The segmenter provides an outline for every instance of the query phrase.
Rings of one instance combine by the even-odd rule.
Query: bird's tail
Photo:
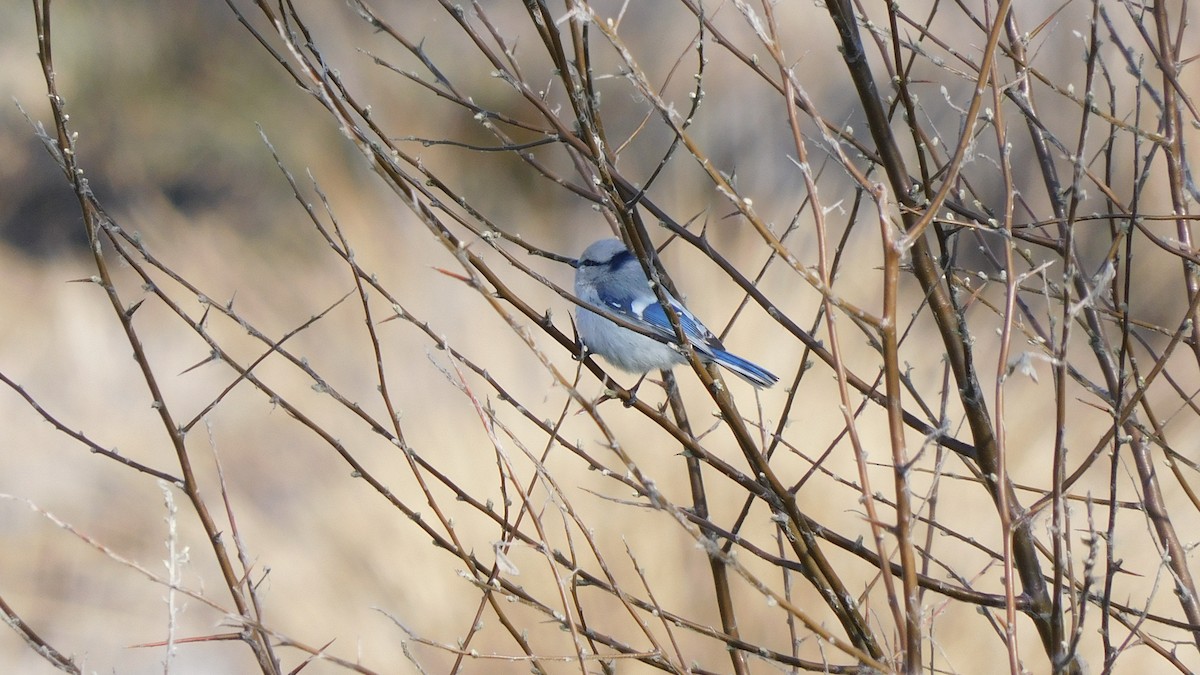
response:
[[[755,364],[728,352],[721,350],[713,350],[712,357],[713,361],[755,386],[761,388],[773,386],[779,379],[776,375]]]

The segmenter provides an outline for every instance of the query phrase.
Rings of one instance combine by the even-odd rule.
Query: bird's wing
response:
[[[613,314],[627,321],[644,327],[658,333],[663,333],[664,337],[673,337],[674,334],[667,323],[667,332],[664,333],[661,327],[645,320],[643,313],[646,303],[645,296],[628,292],[618,286],[616,287],[596,288],[599,304]],[[652,302],[654,296],[649,296]]]
[[[703,356],[725,367],[757,387],[770,387],[779,380],[776,376],[759,366],[726,351],[718,338],[674,298],[668,295],[669,304],[678,316],[681,328],[689,343]],[[612,313],[631,322],[649,329],[671,343],[676,343],[676,334],[666,311],[652,293],[631,293],[608,289],[607,293],[598,293],[601,305]]]
[[[668,297],[671,307],[678,316],[681,328],[691,344],[702,352],[711,354],[712,350],[722,349],[720,342],[693,314],[672,297]],[[670,337],[675,338],[675,333],[671,321],[664,307],[652,297],[640,307],[634,307],[639,317],[646,323]]]
[[[671,342],[676,342],[676,334],[667,313],[649,288],[642,292],[634,292],[619,286],[611,286],[596,290],[602,306],[625,319],[646,327]],[[689,342],[703,353],[711,355],[714,351],[723,349],[719,339],[676,299],[668,293],[667,298],[672,308],[679,317],[681,327]]]
[[[699,354],[723,366],[757,387],[770,387],[779,380],[775,375],[755,364],[726,351],[718,338],[687,310],[672,297],[668,296],[672,308],[678,314],[680,325],[687,339]],[[643,322],[667,333],[673,339],[675,334],[665,310],[656,300],[646,305],[640,313]]]

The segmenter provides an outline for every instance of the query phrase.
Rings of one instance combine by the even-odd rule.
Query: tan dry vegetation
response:
[[[1177,330],[1184,338],[1127,426],[1113,469],[1113,419],[1085,320],[1059,351],[1067,385],[1055,390],[1053,345],[1031,340],[1039,332],[1061,338],[1064,235],[1054,213],[1021,108],[1008,98],[995,116],[993,94],[1016,88],[1015,64],[997,50],[1001,83],[988,87],[975,138],[934,230],[922,235],[950,272],[932,280],[962,311],[932,310],[913,258],[886,255],[871,197],[850,171],[869,172],[866,185],[885,185],[884,218],[894,236],[923,214],[853,144],[877,148],[825,8],[803,3],[705,3],[703,96],[688,129],[693,149],[678,147],[637,208],[612,178],[648,179],[677,133],[629,75],[631,57],[670,110],[683,114],[697,89],[696,17],[690,3],[565,3],[597,12],[593,23],[555,4],[547,30],[556,31],[573,60],[586,24],[593,80],[585,85],[601,116],[575,116],[564,80],[522,3],[485,2],[468,23],[494,48],[481,15],[511,44],[541,111],[502,78],[439,4],[378,9],[477,106],[545,130],[555,121],[579,137],[521,149],[554,174],[609,200],[599,206],[541,176],[513,150],[482,153],[459,145],[503,145],[388,32],[374,30],[341,2],[299,11],[314,45],[288,46],[263,18],[270,10],[234,3],[292,68],[330,68],[301,86],[336,98],[348,113],[330,116],[237,22],[230,7],[214,3],[54,3],[57,90],[78,134],[76,160],[119,231],[99,231],[100,263],[86,249],[86,231],[68,181],[14,108],[0,113],[0,598],[30,629],[0,631],[0,666],[21,673],[55,669],[29,645],[33,632],[84,672],[290,672],[323,645],[342,662],[315,659],[301,673],[454,671],[456,640],[472,651],[457,672],[788,672],[787,659],[850,669],[865,662],[817,636],[800,614],[897,673],[1199,669],[1195,604],[1160,552],[1168,540],[1137,507],[1156,496],[1190,554],[1196,508],[1188,493],[1194,480],[1197,375],[1183,258],[1140,233],[1114,237],[1134,193],[1140,215],[1171,214],[1173,180],[1161,157],[1185,147],[1162,142],[1143,186],[1135,170],[1150,152],[1127,127],[1156,130],[1151,92],[1187,99],[1190,70],[1176,92],[1148,65],[1142,100],[1111,35],[1092,61],[1113,73],[1116,128],[1111,151],[1100,146],[1111,129],[1064,94],[1082,91],[1092,8],[1113,13],[1117,34],[1144,55],[1124,5],[1101,3],[1061,11],[1018,2],[1016,20],[1044,80],[1034,118],[1067,148],[1087,118],[1093,137],[1071,232],[1082,270],[1076,278],[1106,286],[1075,315],[1095,311],[1112,358],[1126,328],[1139,371],[1122,362],[1126,406]],[[569,289],[571,268],[524,252],[521,245],[573,257],[592,239],[647,234],[691,309],[724,339],[783,378],[773,389],[757,392],[735,378],[710,391],[688,366],[675,369],[696,445],[711,454],[702,470],[709,515],[688,521],[694,505],[682,447],[664,429],[673,423],[662,386],[646,382],[628,409],[614,399],[586,412],[606,387],[568,349],[513,306],[518,297],[570,338],[571,303],[498,252]],[[1045,547],[1034,557],[1004,551],[998,489],[972,474],[981,464],[933,443],[919,429],[889,430],[887,409],[870,402],[855,412],[858,447],[847,436],[835,369],[756,303],[713,261],[723,257],[775,308],[827,346],[833,343],[819,290],[802,277],[822,260],[815,211],[828,229],[824,252],[840,261],[830,298],[835,308],[840,364],[867,382],[894,371],[907,383],[898,397],[904,410],[984,454],[1024,508],[1055,487],[1056,406],[1063,406],[1062,471],[1085,468],[1059,514],[1070,517],[1060,530],[1046,506],[1016,538]],[[987,36],[959,9],[940,8],[923,26],[955,53],[904,23],[900,51],[920,110],[889,125],[912,176],[929,175],[930,194],[944,181]],[[185,436],[196,479],[169,488],[55,430],[17,393],[16,384],[69,430],[162,472],[179,475],[178,460],[116,314],[96,283],[99,263],[113,278],[177,424],[192,424]],[[0,82],[55,137],[29,3],[1,0]],[[753,498],[744,524],[735,524],[759,476],[748,460],[764,449],[797,509],[816,526],[822,551],[853,599],[858,619],[821,594],[834,586],[799,573],[789,536],[812,527]],[[1015,635],[1003,636],[1006,554],[1019,573],[1013,605],[1038,593],[1026,588],[1026,573],[1090,584],[1086,599],[1076,585],[1040,620],[1079,644],[1056,644],[1040,637],[1030,612],[1015,608]],[[362,299],[346,262],[323,238],[294,197],[256,123],[326,228],[318,185],[369,283],[365,292],[397,424],[384,403]],[[1004,429],[1005,443],[989,445],[965,419],[986,414],[959,394],[937,321],[962,321],[992,429]],[[833,132],[843,134],[836,153],[809,111],[798,112],[799,139],[775,85],[780,67],[755,29],[774,30],[787,67]],[[918,575],[963,591],[962,597],[926,589],[906,608],[901,574],[884,583],[866,503],[873,499],[884,555],[897,565],[913,551]],[[882,97],[895,96],[886,8],[871,7],[860,29]],[[253,370],[274,398],[209,356],[210,346],[168,307],[171,301],[243,367],[327,309]],[[878,318],[897,287],[898,362],[882,357],[879,328],[855,326],[845,302]],[[168,524],[177,526],[179,586],[199,598],[171,592],[123,561],[166,575]],[[406,179],[429,188],[427,169],[492,224],[483,225],[436,186],[414,210],[404,203]],[[713,566],[697,539],[698,522],[716,539],[738,527],[733,559]],[[1021,279],[1021,307],[1004,310],[1006,251]],[[622,593],[573,582],[572,565],[550,561],[554,551]],[[1018,371],[996,384],[1008,358],[1028,352],[1038,380]],[[403,508],[355,474],[334,446],[344,448]],[[494,580],[488,569],[506,533],[521,532]],[[1175,221],[1146,219],[1146,231],[1173,243],[1180,236]],[[608,144],[598,171],[581,129],[602,133]],[[1131,445],[1153,460],[1161,487],[1148,489]],[[454,553],[433,544],[404,508],[453,542]],[[819,194],[810,194],[795,153],[805,145]],[[763,75],[718,44],[713,29],[754,58]],[[1071,186],[1069,151],[1053,148],[1060,185]],[[623,601],[645,601],[691,623],[665,621]],[[518,142],[544,140],[548,135],[497,121]],[[918,519],[899,529],[893,503],[906,498]],[[747,645],[731,651],[718,633],[733,622]],[[229,583],[217,565],[222,554],[251,583]],[[218,546],[192,504],[202,502],[215,518]],[[372,60],[374,56],[440,90],[441,97]],[[418,470],[385,434],[401,428]],[[714,253],[691,246],[671,230],[704,235]],[[389,291],[419,323],[402,321],[382,296]],[[910,129],[938,136],[938,146],[914,148]],[[246,631],[243,640],[161,642]],[[579,664],[577,649],[597,650],[613,661]],[[740,570],[786,598],[790,608],[753,587]],[[794,268],[770,250],[772,235],[797,259]],[[996,126],[1008,131],[1013,156],[999,153]],[[477,258],[429,232],[439,224]],[[1019,199],[1005,221],[1006,175]],[[1095,276],[1105,260],[1119,266],[1115,281]],[[604,422],[630,463],[605,445]],[[472,625],[490,583],[498,608],[486,607]],[[505,287],[462,278],[493,272]],[[731,602],[722,611],[715,588],[728,583]],[[647,209],[652,202],[675,220],[663,225]],[[609,43],[607,29],[631,50],[627,58]],[[844,625],[857,620],[870,637],[848,635]],[[236,616],[231,597],[259,605]],[[1107,498],[1125,506],[1109,524]],[[1007,225],[1038,242],[998,234]],[[1009,342],[1001,340],[1005,317],[1014,319]],[[895,450],[916,460],[896,469]]]

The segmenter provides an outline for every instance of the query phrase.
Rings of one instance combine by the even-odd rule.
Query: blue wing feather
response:
[[[672,298],[671,307],[679,317],[679,322],[685,336],[692,345],[701,348],[702,352],[707,352],[711,349],[719,349],[720,346],[714,335],[685,308]],[[675,337],[675,333],[666,311],[660,303],[652,302],[643,311],[641,317],[644,321],[670,337]]]
[[[616,314],[631,322],[642,326],[674,342],[675,332],[665,311],[648,289],[643,293],[631,293],[619,288],[607,287],[597,289],[597,293],[602,304]],[[711,334],[693,315],[671,298],[673,307],[680,317],[681,325],[690,342],[704,345]]]
[[[751,362],[725,351],[717,337],[673,297],[667,296],[672,308],[678,316],[681,328],[689,343],[704,357],[722,366],[758,387],[770,387],[779,380],[775,375]],[[597,287],[596,291],[601,304],[615,314],[659,334],[668,342],[676,342],[676,334],[666,311],[649,290],[635,292],[627,287],[610,284]]]
[[[685,308],[670,297],[672,309],[678,314],[681,328],[691,344],[698,352],[758,387],[770,387],[778,381],[777,376],[749,361],[726,351],[717,337]],[[644,321],[671,337],[675,335],[668,316],[661,304],[655,302],[644,309],[642,316]]]
[[[615,292],[616,289],[605,287],[597,287],[596,292],[601,304],[617,313],[633,319],[637,319],[632,310],[632,303],[635,298],[632,294],[626,293]]]

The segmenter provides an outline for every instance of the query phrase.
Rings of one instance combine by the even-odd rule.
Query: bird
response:
[[[604,315],[582,306],[576,306],[576,324],[579,337],[588,350],[624,371],[644,375],[654,369],[667,370],[686,362],[670,319],[651,286],[637,257],[619,239],[607,238],[591,243],[573,263],[576,270],[574,284],[575,295],[581,300],[661,338],[655,339],[620,325]],[[760,366],[726,351],[720,340],[674,297],[663,289],[666,299],[677,316],[684,336],[703,361],[720,365],[758,388],[772,387],[779,378]]]

